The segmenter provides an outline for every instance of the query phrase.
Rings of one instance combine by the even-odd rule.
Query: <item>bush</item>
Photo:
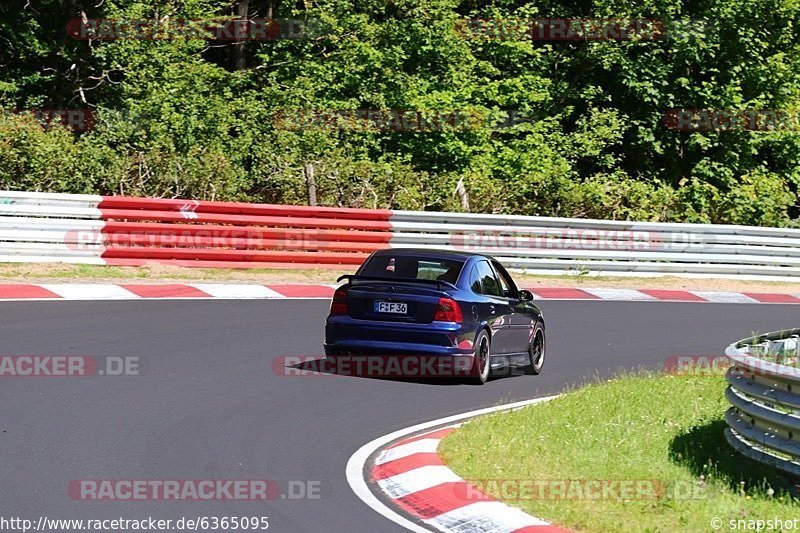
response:
[[[5,77],[0,83],[0,105],[7,109],[53,109],[77,107],[99,110],[101,121],[93,131],[77,135],[60,127],[42,128],[30,117],[3,116],[0,121],[0,184],[3,188],[307,204],[305,165],[313,164],[320,205],[432,210],[462,210],[455,184],[463,180],[473,212],[641,220],[785,225],[797,224],[800,177],[800,133],[793,131],[673,131],[664,120],[669,109],[797,109],[800,102],[800,53],[797,6],[778,0],[713,0],[697,6],[675,0],[625,5],[603,0],[586,5],[555,1],[547,11],[558,17],[640,17],[672,20],[715,21],[704,31],[699,23],[666,39],[594,40],[551,43],[476,35],[458,21],[541,17],[541,8],[533,4],[440,0],[381,2],[330,0],[300,3],[250,2],[250,16],[311,21],[314,27],[308,38],[247,41],[242,44],[210,39],[120,39],[84,41],[63,37],[69,15],[56,0],[40,0],[36,8],[0,9],[6,44],[0,50]],[[312,113],[361,109],[462,113],[470,127],[403,131],[322,128],[287,131],[274,119],[282,113]],[[224,0],[110,0],[82,7],[89,19],[211,19],[235,13],[236,5]]]

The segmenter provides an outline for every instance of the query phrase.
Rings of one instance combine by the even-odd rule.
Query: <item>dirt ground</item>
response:
[[[0,265],[0,283],[75,283],[142,284],[196,282],[277,284],[333,284],[340,275],[352,273],[355,268],[297,269],[212,269],[151,265],[139,267],[127,267],[61,264],[21,264],[7,263]],[[537,276],[516,273],[514,277],[518,284],[525,287],[625,288],[720,291],[789,293],[800,293],[800,279],[796,283],[780,282],[673,277],[646,278],[638,277],[603,277],[567,275],[561,276]]]

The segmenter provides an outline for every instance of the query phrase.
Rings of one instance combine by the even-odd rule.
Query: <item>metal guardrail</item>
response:
[[[373,250],[398,247],[443,248],[492,254],[511,269],[543,274],[715,277],[785,281],[800,281],[800,229],[757,227],[729,225],[657,223],[504,215],[250,204],[245,203],[0,191],[0,261],[30,262],[45,261],[133,265],[154,262],[190,266],[228,266],[240,268],[259,266],[356,266]]]
[[[800,279],[800,229],[743,226],[739,225],[662,223],[483,214],[393,211],[391,221],[393,230],[392,245],[423,245],[451,247],[490,253],[510,268],[545,274],[585,273],[598,275],[715,277],[793,281]]]
[[[730,445],[747,457],[800,477],[800,329],[773,332],[744,339],[726,348],[726,354],[734,363],[725,376],[727,381],[726,397],[732,405],[725,414],[726,423],[725,436]]]
[[[72,195],[11,191],[0,191],[0,262],[62,262],[133,266],[154,263],[182,266],[250,268],[259,267],[314,267],[356,268],[371,251],[388,247],[391,236],[390,210],[378,210],[274,205],[171,199],[159,199],[90,195]]]

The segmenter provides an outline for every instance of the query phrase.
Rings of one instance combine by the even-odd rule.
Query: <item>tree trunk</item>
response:
[[[308,194],[308,202],[310,206],[317,206],[317,199],[315,177],[314,172],[314,168],[312,163],[306,163],[304,169],[306,179]]]
[[[247,60],[245,52],[246,40],[241,40],[234,43],[234,61],[236,70],[244,70],[247,66]],[[250,4],[250,0],[239,0],[236,5],[236,18],[241,21],[249,19]],[[247,27],[245,22],[238,22],[237,27],[240,23],[243,27]]]
[[[459,197],[461,201],[461,205],[465,212],[470,212],[469,196],[464,184],[463,179],[459,179],[456,185],[455,192]]]

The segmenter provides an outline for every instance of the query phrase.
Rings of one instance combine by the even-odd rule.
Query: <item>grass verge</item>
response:
[[[598,532],[621,531],[710,531],[713,518],[724,520],[723,530],[730,530],[728,520],[791,519],[797,516],[799,500],[793,497],[792,480],[777,471],[741,457],[725,442],[723,414],[728,406],[723,394],[725,387],[724,377],[716,375],[652,375],[641,373],[589,385],[548,402],[512,412],[479,418],[446,437],[439,450],[449,467],[491,495],[507,502],[539,517],[576,530]],[[621,491],[602,493],[588,490],[590,481],[621,481],[620,487],[643,481],[645,490],[631,492],[627,499]],[[514,480],[503,484],[489,480]]]

